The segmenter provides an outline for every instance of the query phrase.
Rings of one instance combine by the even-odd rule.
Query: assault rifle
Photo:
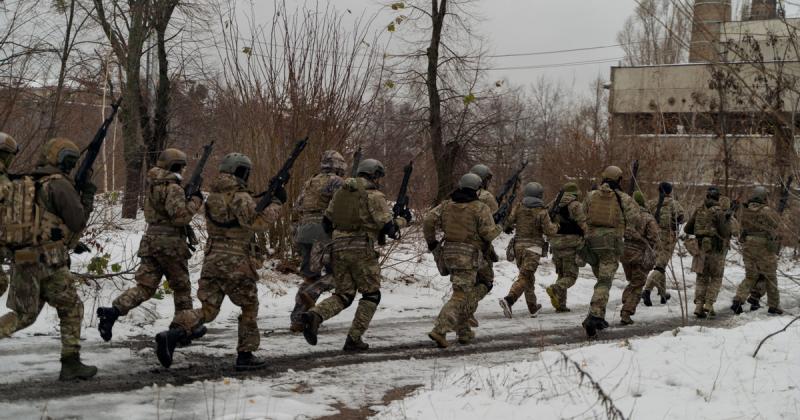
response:
[[[409,223],[412,218],[411,210],[408,208],[409,198],[407,194],[408,186],[413,169],[413,161],[409,162],[403,169],[404,175],[401,184],[395,203],[392,208],[393,218],[404,217]],[[380,232],[378,236],[378,245],[384,245],[386,241],[386,232]],[[399,230],[395,230],[389,234],[395,240],[400,238]]]
[[[355,178],[358,174],[358,167],[362,158],[362,149],[360,145],[357,150],[354,152],[353,156],[353,160],[351,173],[351,177]]]
[[[787,179],[786,184],[781,180],[781,192],[779,202],[777,208],[778,214],[783,214],[788,205],[789,200],[790,196],[790,191],[791,185],[793,181],[793,177],[791,174]]]
[[[655,212],[654,217],[657,223],[660,223],[660,219],[661,211],[662,210],[665,198],[665,194],[663,190],[659,187],[659,196]]]
[[[632,165],[632,173],[630,183],[628,189],[628,195],[632,196],[636,189],[637,180],[639,169],[639,159],[635,159]]]
[[[292,152],[289,157],[275,176],[270,179],[267,190],[260,194],[260,199],[256,207],[256,212],[261,212],[271,204],[275,193],[279,188],[283,188],[289,180],[291,170],[295,162],[306,146],[308,142],[308,137],[305,138],[297,142]]]
[[[505,183],[500,193],[496,198],[497,203],[501,204],[497,212],[493,216],[496,224],[502,224],[510,213],[514,200],[516,199],[517,189],[522,171],[524,170],[528,163],[527,161],[523,161],[520,166]],[[505,196],[511,192],[511,195],[508,200],[509,201],[503,202]]]
[[[198,193],[201,189],[203,181],[202,174],[209,158],[213,150],[214,145],[214,141],[202,147],[203,148],[203,153],[190,178],[189,181],[185,187],[185,194],[187,199]]]
[[[740,203],[738,199],[736,199],[731,202],[731,205],[729,209],[725,211],[724,215],[725,215],[726,220],[730,220],[730,219],[739,209],[741,204]]]
[[[552,204],[548,212],[548,214],[551,220],[552,221],[557,217],[559,205],[563,197],[564,193],[564,188],[560,189],[558,194]]]
[[[92,173],[92,168],[95,161],[100,152],[102,146],[107,134],[108,129],[115,117],[122,101],[124,97],[120,97],[117,101],[111,104],[112,110],[108,117],[104,120],[91,142],[85,150],[85,156],[74,177],[77,190],[82,190],[90,181]]]

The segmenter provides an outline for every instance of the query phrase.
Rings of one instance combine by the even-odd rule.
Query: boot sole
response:
[[[503,311],[504,316],[509,319],[513,319],[513,316],[511,308],[508,303],[504,298],[500,298],[502,299],[499,299],[499,304]]]
[[[173,355],[169,353],[167,334],[163,332],[156,335],[156,354],[159,361],[163,367],[168,368],[170,367],[173,361]]]
[[[448,347],[450,345],[445,341],[441,341],[435,337],[432,333],[428,333],[428,337],[433,341],[436,343],[437,347],[443,349]]]

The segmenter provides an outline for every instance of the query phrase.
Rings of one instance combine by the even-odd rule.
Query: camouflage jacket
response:
[[[491,247],[491,243],[501,232],[500,227],[494,223],[492,212],[489,207],[480,200],[466,198],[454,193],[450,200],[446,200],[426,213],[423,219],[423,234],[426,241],[430,242],[436,239],[436,230],[440,230],[444,233],[443,242],[448,243],[465,243],[476,247],[481,250]]]
[[[772,241],[779,241],[779,237],[781,217],[776,211],[765,204],[755,202],[751,202],[741,209],[740,217],[741,229],[741,238],[745,243],[751,238],[760,238]]]
[[[685,211],[678,201],[669,196],[665,196],[660,213],[660,220],[656,220],[657,223],[662,230],[662,235],[676,236],[677,226],[685,221]],[[658,199],[650,199],[647,204],[647,210],[655,217],[658,205]]]
[[[558,210],[556,218],[559,227],[557,233],[550,238],[550,244],[554,249],[565,248],[570,248],[579,246],[581,237],[588,231],[588,226],[586,223],[586,217],[583,211],[583,207],[578,198],[577,194],[565,192],[558,205]]]
[[[144,214],[148,227],[140,243],[138,255],[142,257],[158,255],[171,255],[183,258],[188,258],[190,254],[186,240],[185,226],[189,224],[203,202],[199,197],[186,198],[180,175],[155,167],[148,170],[145,188],[145,199]]]
[[[625,229],[627,224],[637,225],[639,223],[639,206],[630,196],[623,192],[618,190],[613,190],[606,182],[596,190],[589,192],[583,205],[583,211],[587,218],[588,236],[614,235],[620,238],[624,236]],[[592,221],[592,216],[593,212],[597,211],[600,201],[605,204],[615,217],[614,226],[600,226]]]
[[[558,229],[558,225],[551,222],[548,212],[543,203],[535,206],[527,206],[524,200],[517,204],[504,224],[504,229],[515,229],[515,237],[514,239],[516,244],[536,244],[540,245],[545,242],[544,235],[550,237],[556,234]]]
[[[481,188],[478,193],[478,197],[480,201],[488,206],[490,211],[494,215],[498,211],[499,205],[494,195],[490,193],[487,189]]]
[[[334,226],[333,239],[366,237],[373,243],[377,242],[378,235],[387,223],[393,221],[393,215],[384,194],[378,188],[376,184],[362,177],[347,178],[340,189],[335,192],[325,212],[325,216],[332,221]],[[356,211],[358,220],[357,225],[354,229],[344,228],[336,223],[339,216],[335,213],[337,201],[357,196],[356,202],[342,203],[344,207],[350,207]],[[394,221],[400,226],[404,226],[405,219],[399,218]]]
[[[696,208],[684,227],[685,234],[694,235],[700,237],[714,237],[723,241],[731,237],[731,225],[730,220],[727,220],[721,207],[719,201],[706,199],[704,203]],[[701,220],[707,219],[706,222]]]
[[[641,206],[637,225],[627,224],[624,236],[626,246],[643,249],[655,250],[660,239],[661,229],[653,216],[646,207]]]
[[[318,241],[326,241],[331,238],[324,230],[321,222],[325,212],[334,194],[342,185],[344,180],[333,172],[324,172],[314,176],[307,181],[295,203],[293,210],[293,219],[297,221],[295,227],[296,231],[294,239],[296,243],[312,244]]]

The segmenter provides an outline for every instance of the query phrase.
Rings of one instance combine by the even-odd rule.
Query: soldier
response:
[[[780,248],[780,239],[778,235],[780,224],[780,215],[767,205],[767,190],[763,187],[759,186],[754,189],[752,196],[741,212],[741,227],[742,255],[744,260],[746,273],[744,281],[739,285],[731,307],[734,313],[738,315],[743,311],[742,304],[761,276],[765,280],[768,308],[768,314],[780,315],[784,313],[780,306],[780,298],[776,277],[778,255]]]
[[[577,250],[583,245],[585,232],[589,232],[585,215],[579,197],[579,190],[577,184],[570,182],[563,185],[564,194],[557,206],[558,211],[556,218],[558,229],[557,233],[550,238],[550,247],[553,255],[552,259],[558,276],[556,282],[545,289],[556,312],[569,312],[570,310],[567,306],[567,290],[575,284],[579,270],[576,260],[577,256]]]
[[[588,249],[594,261],[589,261],[597,281],[591,301],[590,312],[582,323],[588,337],[594,337],[597,331],[609,326],[605,320],[606,305],[609,298],[609,290],[616,272],[623,249],[623,237],[627,225],[637,226],[639,222],[639,207],[632,198],[619,189],[623,172],[619,167],[610,166],[602,172],[602,183],[596,190],[589,193],[584,204],[584,209],[587,219],[588,230],[586,237]]]
[[[11,182],[8,176],[8,169],[11,165],[18,151],[18,146],[15,140],[8,134],[0,132],[0,205],[4,206],[9,205]],[[9,277],[0,265],[0,296],[4,295],[8,288],[9,282]],[[10,257],[11,251],[5,247],[0,247],[0,264],[5,263]]]
[[[698,243],[699,253],[694,257],[692,268],[697,274],[695,293],[695,306],[694,314],[699,318],[704,318],[711,312],[720,288],[724,265],[725,239],[730,237],[731,227],[730,221],[720,206],[720,193],[718,187],[712,186],[707,191],[705,202],[696,209],[688,221],[684,229],[685,234],[696,236]]]
[[[490,245],[481,253],[487,262],[478,269],[478,286],[473,289],[476,304],[469,318],[469,324],[473,327],[480,325],[475,317],[475,312],[477,309],[477,302],[479,302],[488,295],[493,287],[494,276],[493,265],[499,259],[493,247]],[[498,212],[499,206],[495,197],[488,191],[488,186],[494,176],[488,166],[481,164],[477,164],[472,167],[470,172],[479,176],[482,181],[481,187],[478,193],[479,200],[488,206],[492,215]]]
[[[635,191],[633,198],[640,207],[640,216],[639,223],[635,225],[631,223],[627,223],[624,239],[624,249],[621,260],[628,284],[623,292],[622,299],[623,304],[620,315],[620,324],[629,326],[635,322],[630,317],[635,314],[641,295],[641,290],[645,283],[648,271],[655,261],[655,250],[660,239],[659,235],[661,230],[658,224],[647,208],[644,195],[641,191]]]
[[[316,345],[318,329],[322,322],[331,318],[350,306],[358,293],[362,295],[343,348],[346,351],[365,351],[370,347],[362,338],[381,300],[380,284],[381,276],[377,253],[374,248],[375,242],[381,242],[384,235],[398,239],[400,228],[411,219],[394,218],[384,195],[379,189],[379,181],[385,174],[384,164],[374,159],[365,159],[359,163],[356,178],[347,178],[343,186],[335,193],[325,212],[324,223],[328,231],[333,233],[332,265],[334,269],[335,293],[302,315],[304,337],[309,344]]]
[[[514,247],[515,262],[519,270],[519,275],[504,298],[498,300],[506,318],[512,318],[512,305],[524,294],[526,303],[531,317],[535,317],[542,305],[537,303],[534,290],[535,274],[539,264],[539,259],[548,252],[544,236],[550,237],[556,234],[559,226],[552,223],[547,209],[542,199],[543,189],[539,183],[533,182],[526,184],[522,201],[516,205],[504,226],[506,233],[511,233],[516,227],[516,234],[510,246]]]
[[[481,179],[472,172],[461,177],[458,184],[459,188],[452,193],[450,198],[427,213],[424,218],[423,231],[430,252],[441,252],[440,257],[450,274],[453,288],[453,293],[438,315],[433,330],[427,335],[441,348],[446,348],[448,344],[446,334],[451,331],[456,331],[459,343],[468,344],[474,337],[468,321],[478,303],[474,289],[479,286],[476,282],[479,268],[485,261],[481,254],[502,231],[494,222],[492,212],[478,197],[478,192],[481,186]],[[436,239],[437,226],[444,234],[441,245]],[[441,246],[441,251],[436,249]]]
[[[656,254],[655,266],[650,273],[641,296],[645,306],[652,306],[651,293],[653,287],[657,288],[661,304],[665,304],[671,297],[666,288],[666,277],[665,270],[671,259],[677,242],[678,226],[684,222],[684,211],[679,202],[672,197],[673,185],[665,181],[659,184],[659,191],[664,197],[661,207],[658,207],[658,200],[650,200],[647,207],[652,215],[657,217],[656,221],[661,229]]]
[[[125,291],[114,300],[111,307],[101,307],[97,309],[98,329],[103,340],[110,341],[112,337],[113,327],[117,319],[153,297],[165,276],[173,293],[175,314],[193,309],[188,264],[191,253],[187,239],[187,227],[202,205],[202,194],[198,191],[197,195],[187,199],[181,183],[181,175],[187,163],[186,154],[179,150],[170,148],[161,152],[155,166],[148,171],[145,189],[145,206],[144,213],[147,226],[145,233],[141,240],[138,252],[141,262],[135,276],[136,286]]]
[[[169,367],[172,362],[174,349],[179,342],[202,335],[203,324],[213,321],[218,315],[225,296],[242,309],[238,321],[238,340],[235,367],[237,371],[251,370],[263,368],[267,364],[252,353],[260,347],[260,336],[257,323],[259,304],[257,285],[258,277],[257,269],[263,264],[262,256],[264,252],[257,242],[256,233],[267,231],[279,217],[280,205],[288,200],[286,191],[281,188],[274,192],[273,202],[260,213],[256,213],[256,202],[248,188],[248,181],[252,166],[251,158],[241,153],[230,153],[224,157],[219,167],[219,175],[210,186],[205,212],[208,234],[203,265],[197,295],[202,304],[201,308],[178,313],[168,331],[161,332],[156,335],[157,356],[162,365]]]
[[[36,243],[31,246],[15,249],[12,267],[11,286],[6,306],[12,311],[0,317],[0,337],[6,337],[33,324],[45,303],[55,307],[59,318],[62,344],[60,380],[89,379],[97,373],[96,367],[83,364],[80,359],[80,332],[83,315],[83,305],[75,287],[75,281],[69,269],[70,261],[68,250],[77,246],[80,234],[85,227],[93,206],[96,188],[91,182],[84,185],[81,191],[77,190],[69,174],[79,160],[80,151],[74,143],[64,138],[53,138],[45,144],[32,175],[36,182],[35,203],[39,209],[38,232],[33,232]],[[33,208],[19,208],[18,211],[33,212]],[[25,206],[24,202],[14,202],[13,206]]]
[[[313,251],[319,253],[332,239],[322,226],[322,218],[334,193],[341,187],[346,167],[343,156],[335,150],[328,150],[323,153],[321,161],[321,173],[315,175],[306,182],[300,195],[295,203],[294,210],[299,219],[296,229],[295,241],[302,256],[302,262],[301,271],[304,278],[303,284],[299,287],[295,299],[296,303],[290,317],[291,324],[290,330],[294,332],[302,332],[302,325],[300,315],[315,305],[318,298],[322,293],[333,288],[332,271],[329,263],[325,268],[325,276],[319,271],[314,271],[310,265]]]

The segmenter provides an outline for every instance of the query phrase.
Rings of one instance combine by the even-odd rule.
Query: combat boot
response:
[[[769,307],[768,310],[768,314],[773,315],[783,315],[784,313],[784,311],[783,310],[779,308]]]
[[[663,295],[659,295],[660,297],[660,303],[662,304],[666,304],[667,302],[671,297],[671,296],[668,292],[664,292],[664,294]]]
[[[754,297],[755,296],[752,296],[748,297],[747,302],[751,305],[750,307],[750,311],[756,311],[761,308],[760,301],[761,300]]]
[[[432,331],[428,333],[428,337],[435,342],[438,348],[442,348],[443,349],[448,347],[449,345],[448,340],[447,342],[446,336],[435,331]]]
[[[61,369],[59,379],[60,381],[85,380],[94,377],[97,372],[97,368],[94,366],[86,365],[81,362],[79,354],[77,353],[61,357]]]
[[[467,322],[470,327],[475,328],[479,327],[479,323],[477,319],[476,319],[474,315],[472,315],[468,318]]]
[[[369,349],[369,345],[360,338],[354,340],[349,334],[344,345],[343,350],[347,352],[358,352],[365,351]]]
[[[536,318],[538,315],[538,314],[542,307],[542,305],[537,303],[533,307],[529,306],[530,317],[532,318]]]
[[[235,365],[235,371],[248,371],[262,369],[267,366],[267,362],[257,357],[251,352],[238,352],[238,353]]]
[[[607,326],[602,325],[605,323],[604,319],[592,315],[588,315],[583,322],[582,325],[586,331],[587,337],[591,338],[595,337],[598,331],[603,329]]]
[[[713,307],[713,303],[707,303],[703,306],[703,310],[707,315],[708,317],[712,318],[716,316],[716,313]]]
[[[321,316],[313,312],[306,312],[301,315],[303,323],[303,333],[305,340],[311,345],[317,345],[317,336],[319,327],[323,321]]]
[[[559,299],[558,295],[558,291],[555,289],[556,285],[551,285],[546,287],[546,292],[550,298],[551,304],[554,308],[558,311],[562,304]]]
[[[707,314],[702,304],[696,304],[695,311],[694,309],[694,314],[697,318],[702,319],[707,317]]]
[[[466,345],[471,344],[472,341],[475,337],[475,332],[470,329],[468,330],[460,331],[457,335],[457,339],[459,344]]]
[[[98,328],[100,335],[104,341],[109,342],[112,338],[112,330],[115,323],[121,314],[117,308],[112,306],[113,307],[100,307],[97,309],[98,323]]]
[[[624,326],[634,324],[634,322],[631,317],[630,313],[626,311],[622,311],[620,315],[620,324]]]
[[[735,299],[734,299],[730,308],[735,313],[733,314],[738,315],[743,312],[742,305],[742,304],[739,300]]]
[[[174,350],[179,342],[186,339],[187,335],[183,329],[177,328],[172,328],[168,330],[158,333],[155,338],[156,344],[156,354],[159,361],[165,368],[169,368],[173,361]]]
[[[510,302],[508,297],[503,298],[499,299],[499,304],[506,318],[512,319],[513,317],[512,308],[511,310],[512,303]]]
[[[186,336],[179,341],[178,347],[185,347],[191,345],[192,340],[200,338],[204,336],[207,332],[207,327],[203,325],[199,325],[193,329],[190,335]]]
[[[642,293],[641,297],[644,305],[648,307],[650,307],[654,304],[652,304],[651,295],[652,290],[643,290]]]

